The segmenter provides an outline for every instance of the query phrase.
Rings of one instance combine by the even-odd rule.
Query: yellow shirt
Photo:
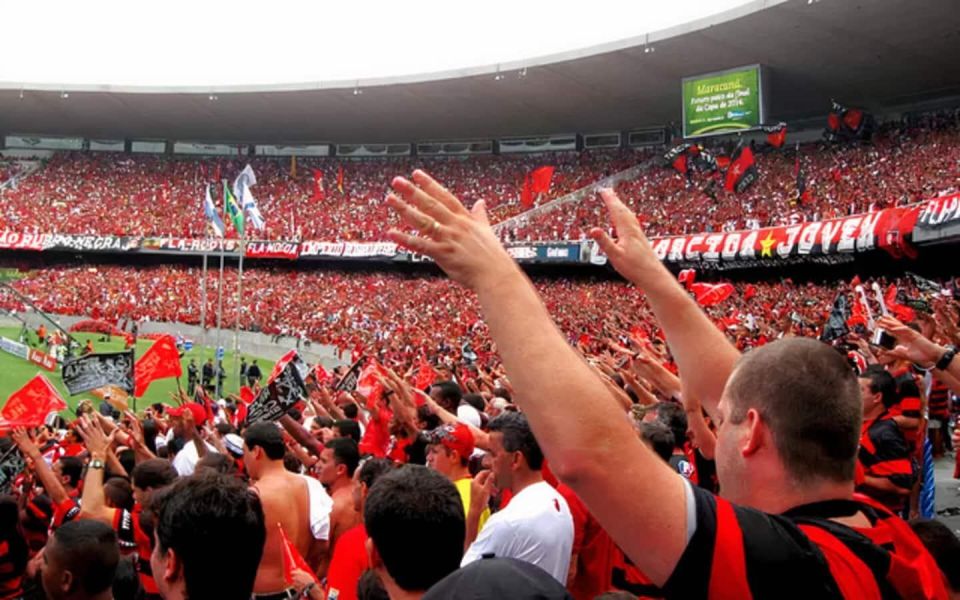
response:
[[[454,482],[455,486],[461,497],[463,504],[465,516],[469,515],[471,495],[471,485],[472,479],[469,477],[465,477]],[[490,516],[489,506],[482,511],[479,522],[478,533],[482,530],[486,522]]]

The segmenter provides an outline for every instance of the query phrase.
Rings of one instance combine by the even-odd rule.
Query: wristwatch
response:
[[[941,357],[935,364],[935,368],[942,371],[948,368],[952,361],[956,355],[958,350],[956,346],[947,346],[947,349]]]
[[[89,463],[89,468],[98,469],[102,469],[106,466],[103,460],[97,459],[92,459]]]

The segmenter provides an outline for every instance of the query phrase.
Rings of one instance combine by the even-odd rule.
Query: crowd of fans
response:
[[[689,179],[670,168],[653,168],[615,187],[618,194],[642,219],[650,236],[711,231],[732,231],[838,217],[917,202],[945,193],[960,191],[960,127],[955,116],[911,124],[890,124],[882,128],[868,145],[803,144],[799,147],[800,161],[809,193],[804,201],[798,201],[795,147],[788,145],[780,151],[760,144],[755,161],[760,179],[740,195],[725,191],[721,180],[694,174]],[[582,202],[563,206],[511,224],[500,233],[505,240],[583,240],[588,230],[602,219],[602,204],[593,196]]]
[[[231,182],[248,163],[258,176],[252,191],[266,220],[266,231],[249,234],[260,239],[309,239],[327,241],[381,240],[386,225],[395,222],[383,202],[391,176],[420,167],[429,169],[450,183],[451,190],[469,204],[483,198],[499,220],[521,213],[520,194],[525,176],[544,163],[556,168],[549,192],[532,199],[540,204],[636,164],[645,155],[637,151],[565,152],[534,156],[480,156],[437,158],[377,158],[354,160],[298,157],[294,174],[290,159],[266,158],[208,158],[129,155],[111,153],[69,152],[54,154],[39,171],[24,179],[16,190],[0,191],[0,230],[196,238],[210,235],[201,206],[205,193],[205,184],[213,184],[212,195],[223,210],[221,179]],[[323,171],[323,198],[315,198],[314,169]],[[338,180],[342,172],[342,193]]]
[[[904,277],[807,283],[785,280],[740,284],[721,302],[698,300],[696,273],[684,273],[682,286],[656,258],[632,214],[604,191],[619,239],[590,232],[627,281],[551,278],[528,281],[488,228],[454,203],[441,200],[425,175],[417,172],[414,185],[399,179],[387,204],[413,225],[424,217],[403,203],[414,199],[438,223],[419,238],[392,231],[390,238],[431,256],[451,278],[377,273],[310,272],[284,268],[250,268],[245,274],[243,311],[226,301],[225,324],[336,345],[365,360],[352,385],[345,365],[329,373],[311,368],[305,395],[274,420],[247,422],[270,379],[249,378],[251,388],[221,399],[199,391],[134,413],[105,399],[97,408],[90,401],[38,428],[11,427],[0,439],[7,495],[0,496],[0,590],[2,597],[93,598],[353,599],[469,598],[767,598],[787,596],[837,598],[947,598],[960,592],[957,537],[936,520],[918,519],[922,452],[928,436],[941,452],[949,448],[953,395],[960,392],[960,319],[956,281]],[[46,312],[86,316],[120,325],[147,320],[197,323],[204,284],[212,322],[216,304],[215,276],[202,283],[197,267],[90,265],[23,270],[14,286]],[[27,308],[5,294],[0,308],[21,312]],[[228,270],[224,289],[236,290],[236,272]],[[891,344],[871,335],[876,328],[888,332]]]

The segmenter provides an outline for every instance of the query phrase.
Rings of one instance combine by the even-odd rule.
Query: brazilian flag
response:
[[[223,187],[225,213],[232,222],[238,234],[242,237],[244,229],[244,216],[237,202],[224,180]]]

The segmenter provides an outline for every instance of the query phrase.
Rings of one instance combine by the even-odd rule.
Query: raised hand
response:
[[[650,245],[634,213],[624,205],[612,189],[602,189],[599,194],[610,214],[611,221],[616,231],[617,239],[612,239],[603,229],[593,228],[588,234],[598,243],[617,271],[627,279],[642,289],[658,278],[666,275],[672,280]]]
[[[10,433],[11,438],[20,450],[24,457],[36,460],[40,459],[40,453],[38,448],[24,427],[14,427]]]
[[[91,456],[105,456],[112,442],[112,437],[105,435],[99,424],[83,416],[77,420],[75,428],[82,438]]]
[[[918,332],[890,316],[882,316],[877,323],[878,327],[883,329],[896,338],[897,346],[887,353],[898,358],[905,359],[923,365],[929,365],[938,361],[946,349],[931,341]]]
[[[484,202],[480,199],[469,212],[459,200],[423,171],[418,170],[413,173],[413,182],[401,177],[396,178],[390,183],[396,194],[388,195],[387,203],[402,217],[403,221],[420,232],[419,236],[411,235],[392,228],[387,236],[393,241],[415,252],[430,256],[453,279],[475,290],[498,283],[504,275],[518,272],[518,267],[497,238],[489,224]]]

